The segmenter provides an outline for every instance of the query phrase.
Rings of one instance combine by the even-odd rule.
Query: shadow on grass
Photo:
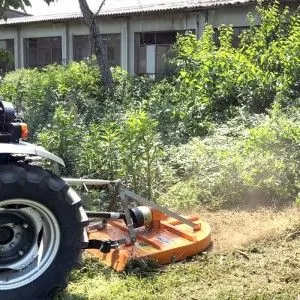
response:
[[[107,280],[111,280],[112,276],[115,272],[113,269],[106,266],[97,259],[98,258],[92,257],[85,257],[83,261],[82,265],[78,268],[74,270],[73,271],[71,275],[70,280],[74,283],[78,282],[82,279],[91,278],[93,278],[100,274]]]

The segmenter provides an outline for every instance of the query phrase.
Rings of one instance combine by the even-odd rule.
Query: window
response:
[[[61,37],[49,37],[45,38],[32,38],[24,39],[25,57],[25,67],[43,67],[47,65],[56,63],[61,64],[62,62],[62,41]]]
[[[88,35],[75,35],[77,36],[73,36],[73,58],[75,61],[79,61],[83,59],[87,58],[91,56],[91,45],[90,40]]]
[[[233,47],[238,48],[240,43],[240,36],[242,33],[244,31],[250,28],[248,27],[250,26],[242,26],[240,27],[231,27],[233,28],[232,45]],[[219,48],[220,45],[219,38],[220,33],[218,28],[214,28],[214,40],[216,44]]]
[[[232,43],[233,47],[237,48],[239,46],[240,42],[240,37],[243,31],[247,30],[248,29],[250,28],[245,26],[243,27],[233,27],[233,36]]]
[[[171,73],[172,73],[172,67],[169,62],[169,60],[172,56],[172,46],[176,41],[177,34],[184,32],[172,31],[164,31],[162,32],[150,32],[136,33],[135,41],[136,45],[136,49],[135,72],[140,75],[144,74],[157,76],[159,77],[163,77]]]
[[[104,48],[108,60],[108,64],[111,66],[121,65],[121,51],[120,34],[106,34],[101,36],[104,44],[105,50]],[[73,35],[73,58],[75,61],[79,61],[89,57],[92,55],[92,48],[90,39],[90,35]]]
[[[0,40],[0,49],[3,50],[1,54],[0,61],[0,71],[2,74],[15,69],[14,58],[14,39],[3,39],[5,40]]]

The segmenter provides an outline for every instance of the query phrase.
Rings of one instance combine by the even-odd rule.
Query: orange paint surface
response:
[[[107,265],[120,272],[124,270],[128,262],[133,259],[155,260],[160,264],[166,264],[182,260],[186,258],[202,252],[208,248],[211,243],[211,230],[209,225],[198,217],[186,217],[198,225],[199,230],[195,231],[187,225],[183,224],[172,218],[168,218],[164,220],[159,221],[159,226],[152,226],[135,229],[137,240],[134,245],[122,245],[117,249],[113,249],[107,254],[102,253],[94,249],[85,250],[90,254],[97,257]],[[106,229],[89,232],[89,239],[112,240],[117,240],[129,237],[128,229],[123,221],[108,221]]]

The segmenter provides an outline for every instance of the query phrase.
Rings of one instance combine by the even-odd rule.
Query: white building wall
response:
[[[245,5],[243,6],[234,6],[220,7],[213,9],[182,12],[157,13],[149,15],[133,15],[129,17],[111,18],[102,18],[99,22],[100,29],[103,34],[121,34],[121,66],[132,73],[135,71],[135,34],[140,32],[163,31],[174,31],[195,30],[198,38],[202,35],[206,23],[212,24],[215,27],[225,24],[230,24],[234,26],[248,26],[247,15],[251,11],[255,16],[255,10],[253,5]],[[70,21],[58,23],[43,23],[25,24],[19,25],[19,35],[16,27],[1,28],[0,33],[0,39],[9,39],[13,38],[15,41],[15,62],[16,68],[24,66],[24,38],[31,38],[62,36],[62,61],[64,65],[73,59],[73,35],[84,35],[89,34],[88,28],[83,21]]]

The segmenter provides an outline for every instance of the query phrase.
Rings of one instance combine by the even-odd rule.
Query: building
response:
[[[237,35],[248,26],[247,15],[250,11],[255,17],[255,8],[256,2],[252,0],[154,0],[150,3],[146,0],[107,0],[97,19],[106,47],[109,65],[119,65],[130,72],[138,74],[165,74],[167,70],[166,56],[171,45],[175,42],[177,33],[192,31],[198,38],[202,35],[206,22],[216,28],[223,24],[232,25]],[[73,60],[80,60],[91,55],[92,51],[89,40],[89,32],[80,13],[37,16],[19,16],[0,21],[0,48],[9,49],[14,55],[15,68],[30,67],[42,67],[48,64],[57,63],[64,65]],[[297,0],[286,1],[293,7],[297,6]],[[259,20],[255,21],[259,24]]]

